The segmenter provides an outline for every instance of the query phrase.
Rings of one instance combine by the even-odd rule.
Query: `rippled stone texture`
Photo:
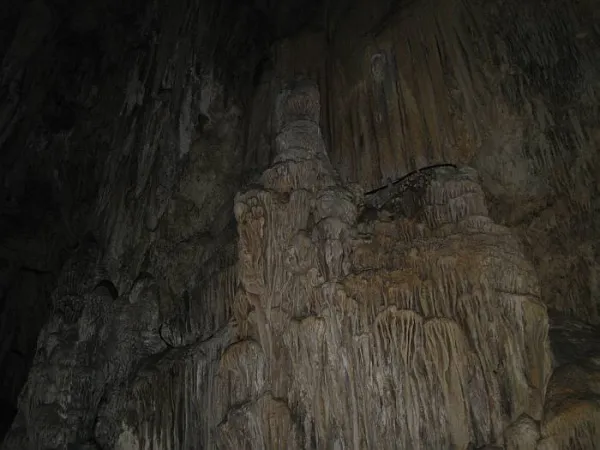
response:
[[[424,0],[397,3],[383,0],[253,2],[198,0],[183,2],[93,0],[73,3],[33,0],[24,6],[8,1],[0,9],[0,195],[0,402],[2,427],[8,427],[18,403],[19,412],[2,447],[7,450],[280,448],[525,449],[591,449],[598,448],[598,237],[599,53],[598,1],[547,0],[542,8],[534,1]]]
[[[383,208],[375,219],[357,222],[359,201],[356,190],[344,188],[329,164],[317,129],[319,102],[316,88],[303,84],[282,95],[277,162],[262,175],[263,187],[238,195],[235,210],[238,221],[241,288],[235,310],[241,343],[252,342],[251,348],[261,348],[261,380],[240,403],[245,412],[246,423],[228,420],[220,428],[225,448],[244,448],[244,443],[253,443],[253,448],[439,448],[467,448],[470,444],[504,443],[504,433],[521,433],[519,424],[509,425],[524,416],[541,419],[545,388],[551,370],[548,342],[548,319],[535,272],[523,255],[522,246],[507,228],[495,224],[489,217],[475,170],[441,167],[423,183],[411,214]],[[266,418],[263,404],[270,395],[286,400],[284,411]],[[269,439],[284,428],[295,444],[274,447]],[[301,420],[288,422],[289,413]],[[248,377],[235,391],[247,386]],[[312,129],[312,138],[303,138]]]

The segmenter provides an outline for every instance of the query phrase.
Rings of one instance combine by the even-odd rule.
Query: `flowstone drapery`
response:
[[[474,170],[442,167],[410,191],[414,201],[409,214],[400,202],[387,202],[376,217],[367,215],[357,221],[363,198],[359,189],[342,186],[330,165],[319,129],[319,97],[317,88],[302,82],[281,95],[276,114],[280,125],[275,163],[262,175],[261,186],[237,196],[235,209],[239,232],[239,270],[241,286],[234,308],[240,339],[226,351],[221,363],[231,374],[233,398],[229,415],[219,429],[223,448],[451,448],[464,449],[486,443],[504,443],[504,431],[512,422],[541,419],[545,388],[550,372],[547,313],[539,298],[539,285],[533,268],[523,257],[519,242],[508,230],[490,220]],[[507,431],[517,433],[524,427],[514,426]]]
[[[319,90],[311,82],[297,81],[281,93],[275,107],[277,156],[255,185],[237,195],[233,209],[237,220],[237,256],[231,244],[204,262],[191,296],[181,303],[152,274],[142,272],[123,294],[103,278],[101,256],[93,243],[76,254],[59,281],[54,300],[56,311],[40,336],[37,356],[21,398],[20,412],[2,449],[65,447],[75,442],[87,449],[147,450],[212,449],[447,449],[503,448],[507,450],[545,450],[590,449],[598,439],[596,405],[583,397],[596,395],[597,367],[592,359],[583,364],[563,364],[565,349],[554,348],[554,356],[562,366],[551,375],[548,317],[535,271],[524,256],[519,239],[489,218],[477,173],[469,167],[435,166],[425,168],[377,192],[365,194],[355,185],[344,186],[330,164],[319,126]],[[591,347],[580,354],[586,359]]]
[[[2,450],[362,449],[600,450],[600,102],[600,2],[593,0],[536,2],[519,0],[338,0],[191,0],[187,2],[95,0],[79,2],[34,0],[3,3],[0,13],[0,444]]]

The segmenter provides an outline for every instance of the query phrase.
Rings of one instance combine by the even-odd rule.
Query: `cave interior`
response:
[[[600,450],[600,1],[594,0],[133,0],[0,0],[0,450],[367,450]]]

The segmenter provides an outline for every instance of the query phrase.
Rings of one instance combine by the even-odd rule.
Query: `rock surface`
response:
[[[533,0],[390,2],[386,0],[280,1],[189,0],[184,2],[31,0],[25,4],[7,1],[0,10],[0,433],[6,433],[2,450],[133,449],[478,449],[535,450],[600,449],[599,379],[600,359],[598,182],[600,146],[600,9],[595,1],[549,0],[542,9]]]

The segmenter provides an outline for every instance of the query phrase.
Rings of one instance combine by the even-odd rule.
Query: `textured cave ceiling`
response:
[[[130,1],[0,0],[0,438],[7,436],[1,450],[360,449],[433,449],[577,450],[600,449],[600,8],[595,0],[482,0],[136,0]]]

